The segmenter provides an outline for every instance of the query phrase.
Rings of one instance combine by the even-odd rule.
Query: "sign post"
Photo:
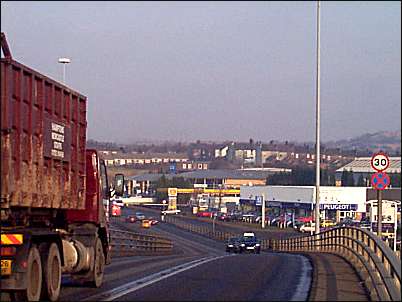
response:
[[[386,154],[382,152],[378,152],[372,156],[371,161],[371,165],[373,169],[377,171],[372,177],[371,182],[372,186],[377,190],[378,208],[377,215],[377,225],[378,227],[377,232],[377,236],[382,240],[382,191],[390,184],[390,180],[388,176],[384,171],[389,167],[390,162],[389,158]]]
[[[262,221],[261,222],[261,227],[264,228],[265,228],[265,204],[264,195],[260,195],[262,196],[256,196],[256,206],[259,205],[263,206],[262,207],[261,214]]]

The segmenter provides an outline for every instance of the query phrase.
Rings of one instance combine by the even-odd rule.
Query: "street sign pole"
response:
[[[262,196],[262,216],[261,214],[262,218],[262,225],[261,225],[264,230],[265,226],[265,199],[263,194]]]
[[[377,214],[377,235],[381,240],[382,238],[382,190],[377,190],[377,194],[378,204],[377,209],[378,207]]]
[[[382,241],[382,190],[386,189],[390,185],[390,181],[389,176],[384,171],[389,167],[390,163],[390,159],[386,154],[382,152],[378,152],[371,157],[370,163],[372,168],[377,171],[372,177],[372,185],[377,191],[377,235]]]

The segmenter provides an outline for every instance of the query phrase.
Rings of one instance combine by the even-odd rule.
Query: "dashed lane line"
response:
[[[230,257],[235,255],[223,255],[225,256],[206,257],[199,259],[183,264],[158,272],[137,280],[132,281],[121,286],[114,288],[114,289],[85,298],[84,301],[111,301],[116,299],[120,297],[138,290],[142,288],[177,274],[193,268],[211,261],[219,259],[226,257]]]

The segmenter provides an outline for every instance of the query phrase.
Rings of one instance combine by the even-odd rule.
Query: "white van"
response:
[[[303,233],[308,232],[312,234],[313,232],[314,234],[315,228],[315,223],[313,222],[308,222],[304,224],[300,227],[299,231]]]

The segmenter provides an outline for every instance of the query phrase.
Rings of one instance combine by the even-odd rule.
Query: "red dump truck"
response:
[[[1,59],[1,254],[1,290],[10,293],[11,297],[17,300],[37,301],[43,299],[54,301],[59,298],[62,274],[69,274],[73,280],[99,287],[103,281],[104,266],[110,262],[110,238],[108,230],[110,206],[109,204],[110,192],[105,165],[95,150],[86,150],[86,118],[87,98],[67,87],[16,61],[12,58],[5,36],[1,33],[1,47],[4,55]],[[124,179],[121,175],[116,175],[115,179],[118,183],[114,189],[117,195],[122,195]]]

